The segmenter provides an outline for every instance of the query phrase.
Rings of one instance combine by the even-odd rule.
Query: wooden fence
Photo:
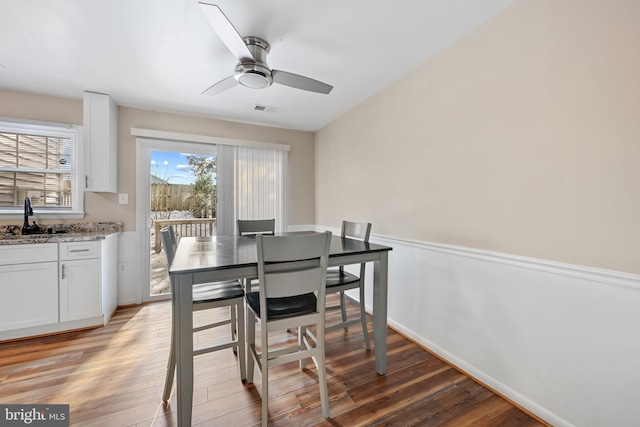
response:
[[[154,220],[154,251],[158,254],[161,250],[161,245],[160,230],[164,227],[171,225],[173,225],[175,230],[177,239],[183,236],[211,236],[215,235],[216,229],[216,218],[190,218],[192,219]]]
[[[155,212],[188,211],[192,209],[191,202],[192,204],[193,187],[189,185],[171,184],[165,183],[158,184],[151,184],[151,210]]]

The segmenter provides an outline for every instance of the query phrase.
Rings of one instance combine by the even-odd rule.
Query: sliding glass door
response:
[[[287,231],[286,202],[287,150],[222,144],[218,145],[147,138],[137,138],[137,228],[141,246],[141,283],[137,298],[139,302],[170,297],[170,288],[166,266],[166,259],[159,237],[159,230],[164,226],[173,225],[179,237],[186,236],[231,235],[236,233],[236,219],[276,219],[276,231]]]

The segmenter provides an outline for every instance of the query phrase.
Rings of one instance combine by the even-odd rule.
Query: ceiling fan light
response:
[[[239,75],[238,78],[239,83],[246,87],[256,89],[260,89],[268,87],[271,84],[267,78],[263,75],[259,73],[253,72],[247,72],[247,73]]]

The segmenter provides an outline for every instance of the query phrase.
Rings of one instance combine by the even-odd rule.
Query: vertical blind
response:
[[[217,179],[219,192],[218,197],[218,234],[236,234],[236,219],[265,219],[276,218],[275,226],[276,232],[285,231],[286,223],[285,182],[287,158],[287,152],[282,150],[234,146],[218,145],[218,169]]]

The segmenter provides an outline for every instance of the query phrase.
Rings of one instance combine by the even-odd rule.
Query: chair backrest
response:
[[[359,223],[347,221],[343,221],[342,224],[341,237],[353,238],[361,240],[368,243],[371,229],[371,223]]]
[[[177,248],[177,244],[176,240],[175,233],[173,226],[168,226],[160,229],[160,237],[162,240],[162,246],[165,252],[166,257],[167,261],[167,266],[169,266],[173,260]]]
[[[371,223],[360,223],[347,221],[343,220],[342,225],[341,234],[341,238],[350,238],[362,240],[367,243],[369,240],[371,228]],[[366,263],[362,263],[360,270],[360,277],[363,281],[366,267]],[[339,269],[340,271],[344,271],[344,266],[340,266]]]
[[[177,234],[173,225],[169,225],[171,226],[168,226],[169,230],[169,236],[170,234],[171,241],[175,248],[176,246],[177,248],[178,241]]]
[[[238,233],[241,235],[251,235],[264,234],[273,235],[275,231],[275,219],[249,220],[243,220],[237,219]]]
[[[316,292],[318,300],[324,302],[325,298],[325,289],[326,271],[331,241],[331,232],[281,236],[275,236],[257,235],[258,272],[260,292],[261,305],[266,304],[266,298],[282,298]],[[318,310],[324,310],[324,304],[318,304]]]

